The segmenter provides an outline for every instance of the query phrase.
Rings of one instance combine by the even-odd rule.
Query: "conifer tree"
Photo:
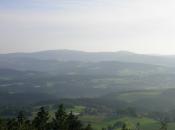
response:
[[[18,130],[17,123],[15,119],[9,119],[7,122],[7,130]]]
[[[85,127],[85,130],[93,130],[92,126],[89,124]]]
[[[82,129],[82,125],[80,121],[77,119],[79,118],[74,115],[72,114],[74,113],[70,112],[67,118],[67,122],[66,120],[67,126],[67,130],[81,130]]]
[[[18,127],[19,130],[23,130],[25,126],[24,127],[25,123],[25,117],[23,112],[21,111],[20,111],[17,117],[17,121]]]
[[[128,130],[126,125],[125,122],[122,126],[122,130]]]
[[[49,118],[49,114],[48,111],[46,111],[44,107],[41,107],[38,113],[37,114],[37,115],[34,119],[33,123],[34,127],[38,130],[47,130],[48,122]]]
[[[66,125],[67,114],[65,109],[63,105],[60,105],[56,113],[55,114],[55,118],[53,120],[53,130],[66,130],[66,127],[67,123]]]

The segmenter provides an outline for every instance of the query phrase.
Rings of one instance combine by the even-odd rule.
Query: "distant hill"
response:
[[[48,60],[67,61],[81,61],[90,62],[109,61],[113,61],[128,62],[141,63],[158,65],[162,65],[174,67],[175,65],[175,56],[160,56],[150,55],[138,54],[130,52],[125,51],[113,52],[85,52],[81,51],[65,50],[51,50],[49,51],[45,51],[30,53],[20,53],[2,54],[0,56],[0,60],[5,59],[23,58],[27,58],[43,60]]]
[[[131,75],[146,74],[169,73],[173,73],[174,68],[169,68],[164,66],[147,64],[141,63],[128,62],[112,61],[101,61],[95,62],[75,61],[66,61],[48,60],[44,60],[28,58],[15,58],[9,57],[11,58],[0,58],[0,70],[6,69],[5,70],[9,69],[23,71],[32,71],[45,72],[63,75]]]
[[[124,51],[114,52],[104,52],[94,53],[77,51],[63,50],[55,50],[51,51],[46,51],[31,53],[22,53],[0,54],[0,69],[10,69],[26,71],[33,71],[48,72],[60,74],[95,74],[99,75],[103,74],[110,75],[126,74],[151,73],[170,72],[174,72],[175,62],[175,57],[171,56],[160,56],[142,55]]]

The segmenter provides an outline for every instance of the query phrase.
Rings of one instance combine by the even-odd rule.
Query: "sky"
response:
[[[125,50],[138,53],[155,54],[175,54],[175,0],[100,0],[0,0],[0,53],[21,52],[29,52],[45,50],[66,49],[97,52],[102,51],[114,51]]]

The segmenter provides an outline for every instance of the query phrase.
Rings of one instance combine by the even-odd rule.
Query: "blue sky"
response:
[[[163,1],[165,0],[97,0],[27,0],[0,0],[0,53],[32,51],[58,49],[69,49],[91,51],[110,51],[127,50],[142,53],[167,54],[175,54],[175,23],[174,12],[175,2],[172,0]]]
[[[9,1],[5,0],[0,0],[1,3],[0,6],[2,9],[17,10],[26,10],[30,9],[41,10],[39,9],[48,10],[54,10],[70,8],[80,8],[84,6],[95,6],[93,5],[98,4],[98,1],[96,0],[87,0],[89,1],[83,0],[7,0]],[[104,3],[103,0],[102,1],[102,3]]]

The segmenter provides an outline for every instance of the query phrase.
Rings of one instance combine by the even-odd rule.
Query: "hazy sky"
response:
[[[175,0],[0,0],[0,53],[32,51],[58,49],[72,49],[90,51],[110,51],[127,50],[140,53],[169,54],[175,54]]]

